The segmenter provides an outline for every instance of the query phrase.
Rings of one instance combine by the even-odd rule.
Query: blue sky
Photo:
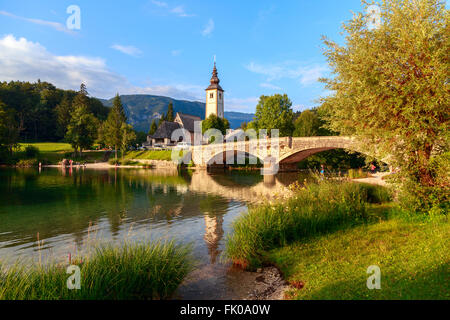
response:
[[[325,93],[323,85],[317,82],[317,77],[327,75],[327,65],[322,53],[321,34],[341,42],[340,27],[342,22],[351,18],[351,11],[362,11],[360,0],[307,0],[273,1],[259,0],[233,1],[174,1],[170,0],[86,1],[82,0],[60,1],[10,1],[0,0],[0,81],[19,80],[34,81],[38,78],[49,81],[65,89],[77,89],[81,81],[85,81],[91,95],[103,98],[110,98],[117,92],[124,94],[141,93],[163,95],[181,99],[204,101],[204,89],[208,86],[215,54],[221,83],[226,92],[225,109],[229,111],[254,112],[258,97],[263,94],[285,93],[289,95],[296,110],[314,106],[315,100]],[[81,12],[81,30],[69,30],[65,27],[69,15],[66,10],[69,5],[79,5]]]

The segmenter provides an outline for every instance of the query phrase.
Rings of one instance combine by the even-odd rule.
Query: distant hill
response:
[[[174,108],[174,113],[178,112],[198,116],[203,119],[205,114],[205,103],[172,99],[172,98],[162,96],[146,95],[121,95],[121,100],[124,106],[130,124],[132,124],[135,129],[139,131],[147,132],[153,119],[159,119],[162,113],[166,113],[169,102],[172,101]],[[242,122],[250,122],[253,118],[253,114],[234,112],[225,112],[225,117],[229,120],[231,128],[235,129],[239,127]],[[109,99],[110,100],[99,99],[106,107],[111,107],[112,105],[113,98]]]

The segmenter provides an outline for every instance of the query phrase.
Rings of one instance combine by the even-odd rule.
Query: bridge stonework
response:
[[[278,165],[281,170],[293,168],[297,162],[301,161],[311,155],[321,152],[340,148],[360,152],[356,139],[351,137],[339,136],[325,136],[323,137],[289,137],[244,141],[221,143],[223,144],[213,144],[191,147],[193,161],[196,166],[203,167],[226,164],[228,159],[238,153],[244,153],[259,158],[261,162],[274,164]]]

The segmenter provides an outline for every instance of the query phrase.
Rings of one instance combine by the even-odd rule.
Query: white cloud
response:
[[[275,90],[281,90],[283,89],[279,87],[270,83],[261,83],[260,86],[264,88]]]
[[[21,20],[36,24],[50,27],[58,31],[60,31],[68,33],[74,33],[73,31],[66,28],[66,26],[58,22],[49,21],[45,20],[31,18],[21,17],[6,11],[0,11],[0,15],[2,15]]]
[[[17,39],[12,35],[8,35],[0,39],[0,81],[7,81],[17,80],[34,82],[38,79],[44,81],[48,81],[61,88],[68,89],[78,89],[82,81],[86,84],[91,94],[101,97],[109,96],[126,85],[127,82],[125,78],[109,70],[108,69],[104,60],[97,57],[73,56],[60,56],[50,53],[45,47],[38,43],[30,41],[24,38]]]
[[[91,95],[100,98],[112,98],[115,93],[126,94],[142,94],[161,95],[183,100],[198,101],[205,101],[204,85],[186,84],[158,84],[141,87],[133,85],[123,76],[108,69],[105,60],[97,57],[54,55],[39,43],[30,41],[24,38],[16,38],[12,35],[8,35],[0,39],[0,81],[27,81],[34,82],[39,79],[50,82],[59,88],[77,90],[83,81]],[[253,112],[258,101],[257,97],[240,99],[236,98],[225,98],[225,108],[230,111]]]
[[[177,6],[172,9],[171,12],[179,16],[180,17],[190,17],[195,16],[194,14],[190,14],[186,13],[186,12],[183,6]]]
[[[141,55],[142,53],[143,52],[139,49],[133,46],[125,46],[117,44],[115,44],[110,47],[125,54],[136,57]]]
[[[159,7],[162,7],[167,8],[168,6],[168,4],[166,2],[153,0],[151,2],[155,5]]]
[[[205,36],[210,36],[214,30],[215,26],[214,21],[213,19],[209,19],[208,23],[205,26],[202,32],[202,35]]]
[[[317,83],[318,79],[323,76],[328,70],[327,66],[323,64],[317,64],[305,65],[305,63],[294,61],[288,61],[276,64],[269,64],[265,65],[252,62],[245,66],[248,71],[266,76],[267,82],[283,79],[297,79],[302,86],[308,86]]]
[[[182,51],[183,50],[172,50],[171,53],[172,56],[177,56],[181,55]]]

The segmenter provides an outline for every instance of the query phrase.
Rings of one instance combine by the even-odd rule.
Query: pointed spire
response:
[[[205,90],[214,89],[218,89],[222,91],[224,90],[219,86],[220,80],[218,77],[218,72],[216,67],[216,63],[214,60],[214,65],[212,75],[210,82],[210,86]]]

